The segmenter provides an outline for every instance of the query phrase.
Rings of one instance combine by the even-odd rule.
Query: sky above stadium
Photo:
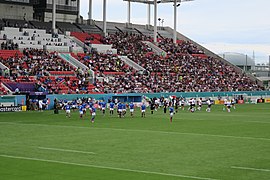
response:
[[[218,54],[221,54],[225,52],[236,52],[246,54],[253,58],[254,51],[256,63],[264,63],[269,62],[270,48],[270,13],[269,9],[270,5],[270,0],[195,0],[191,2],[183,2],[179,8],[178,6],[178,21],[177,30],[188,37],[214,52]],[[107,0],[107,21],[118,22],[127,22],[127,2],[120,0]],[[132,3],[131,8],[131,23],[138,24],[147,24],[147,5],[138,3]],[[158,4],[158,18],[164,19],[163,26],[168,26],[173,27],[173,3]],[[103,0],[93,0],[93,20],[103,20],[102,14]],[[88,17],[88,0],[81,0],[81,14],[86,20]],[[153,26],[153,6],[151,12],[151,23]]]

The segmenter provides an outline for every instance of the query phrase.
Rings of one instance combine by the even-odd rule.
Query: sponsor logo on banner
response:
[[[0,112],[17,112],[22,110],[22,107],[20,106],[3,106],[1,107],[0,108]]]
[[[265,101],[265,103],[270,103],[270,98],[266,98]]]

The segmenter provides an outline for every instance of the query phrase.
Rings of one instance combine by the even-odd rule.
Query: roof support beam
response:
[[[106,0],[103,0],[103,32],[106,37],[107,32],[106,27],[107,29],[106,15]]]
[[[89,0],[89,5],[88,18],[90,20],[92,20],[92,0]]]
[[[154,43],[158,42],[157,41],[157,0],[154,0],[154,38],[153,36],[154,40]]]

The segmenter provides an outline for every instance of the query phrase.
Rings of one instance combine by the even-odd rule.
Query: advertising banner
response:
[[[22,107],[20,106],[1,106],[0,108],[0,112],[17,112],[22,110]]]

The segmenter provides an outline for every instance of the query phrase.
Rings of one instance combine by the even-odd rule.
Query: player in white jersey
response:
[[[181,109],[184,110],[185,102],[184,98],[182,98],[180,102]]]
[[[225,97],[224,101],[224,105],[223,110],[224,112],[226,107],[227,109],[227,103],[228,101]]]
[[[202,107],[202,99],[201,97],[198,101],[198,108],[196,108],[200,111]]]
[[[207,112],[211,112],[211,106],[212,104],[210,98],[209,98],[206,103],[207,103],[208,106],[206,110]]]
[[[70,118],[71,116],[71,110],[70,112],[71,108],[71,107],[70,103],[69,103],[65,105],[64,108],[66,112],[66,117]]]
[[[194,112],[195,110],[195,102],[196,102],[194,98],[191,98],[189,101],[189,106],[190,104],[189,110],[190,112]]]
[[[194,109],[191,111],[195,111],[196,109],[196,99],[194,98],[192,98],[192,103],[191,101],[192,105],[192,109]]]
[[[229,100],[228,100],[226,105],[227,107],[227,111],[230,112],[231,105],[231,101]]]
[[[44,105],[42,100],[40,100],[38,101],[39,107],[39,111],[43,111],[43,105]]]

